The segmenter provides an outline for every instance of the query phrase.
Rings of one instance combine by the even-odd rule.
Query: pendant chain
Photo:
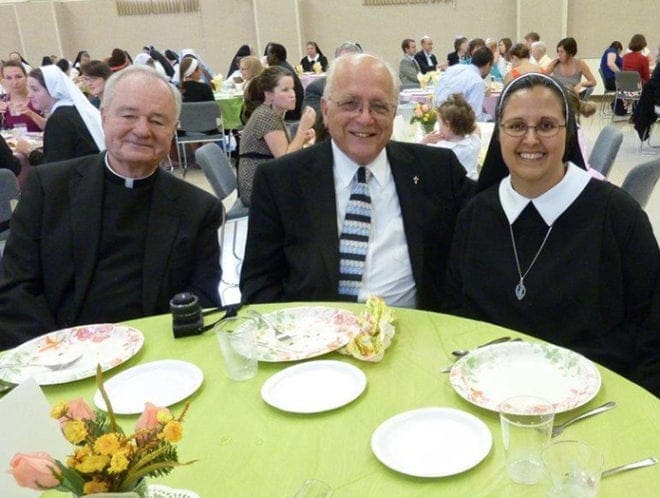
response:
[[[522,300],[525,296],[526,292],[526,288],[524,284],[524,280],[532,268],[543,249],[547,241],[553,226],[554,225],[550,225],[542,242],[538,250],[524,274],[522,273],[519,260],[516,244],[511,223],[509,225],[510,233],[514,254],[518,274],[519,278],[519,282],[516,286],[515,293],[518,300]]]

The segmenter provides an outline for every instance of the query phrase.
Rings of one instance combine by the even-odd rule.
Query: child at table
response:
[[[474,112],[462,94],[457,93],[452,95],[439,106],[436,111],[440,121],[439,132],[432,132],[422,138],[421,143],[451,149],[467,172],[468,177],[476,180],[478,176],[477,166],[479,154],[481,149],[481,135]]]

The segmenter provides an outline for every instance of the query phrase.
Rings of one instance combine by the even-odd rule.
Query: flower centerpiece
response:
[[[52,408],[51,416],[59,421],[62,432],[67,441],[74,445],[73,452],[64,463],[43,452],[17,453],[11,461],[9,471],[20,486],[38,490],[53,489],[72,492],[76,497],[110,492],[132,492],[132,496],[144,497],[146,493],[145,477],[155,477],[168,474],[174,467],[188,464],[193,462],[179,463],[175,443],[182,439],[183,418],[188,408],[187,404],[177,418],[167,409],[146,402],[144,411],[137,421],[134,432],[127,435],[118,424],[103,385],[100,366],[97,371],[97,379],[100,391],[108,409],[107,413],[92,410],[82,398],[66,402],[60,402]]]
[[[317,61],[313,63],[312,68],[313,72],[316,74],[321,74],[322,72],[322,65],[320,64],[321,63]]]
[[[413,112],[410,122],[412,124],[416,122],[420,123],[424,130],[426,134],[430,133],[432,132],[437,121],[437,115],[434,109],[433,109],[427,104],[421,103],[417,103]]]

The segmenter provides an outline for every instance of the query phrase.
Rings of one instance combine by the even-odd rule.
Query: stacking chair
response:
[[[642,88],[641,78],[638,72],[634,71],[620,71],[615,73],[615,78],[616,92],[614,102],[614,106],[616,106],[617,101],[636,102],[640,100]]]
[[[176,136],[178,158],[183,171],[183,176],[185,176],[187,168],[187,162],[185,145],[189,143],[198,143],[222,141],[225,148],[225,136],[219,106],[215,101],[206,101],[204,102],[186,102],[182,104],[180,116],[180,130],[187,132],[183,136]],[[210,135],[203,133],[203,131],[218,129],[218,133]]]
[[[656,159],[651,161],[641,164],[633,168],[626,176],[621,186],[622,189],[626,191],[644,208],[646,205],[660,176],[660,159]]]
[[[599,68],[599,72],[603,85],[604,91],[602,99],[601,97],[601,102],[599,114],[603,117],[612,116],[613,114],[612,110],[608,108],[608,104],[611,104],[613,99],[616,94],[616,91],[608,90],[605,87],[605,79],[604,74],[601,68]]]
[[[215,144],[207,144],[196,150],[195,155],[196,160],[217,196],[221,201],[225,199],[233,192],[237,189],[237,179],[233,169],[225,153]],[[227,222],[232,221],[236,221],[249,215],[249,208],[243,204],[238,197],[229,210],[225,210],[224,222],[221,229],[220,239],[221,247],[224,248],[225,227]],[[232,252],[235,258],[242,263],[242,258],[237,252],[236,244],[237,238],[235,234],[232,241]],[[238,285],[225,282],[229,285]]]
[[[623,140],[623,134],[615,125],[609,125],[601,130],[594,145],[588,160],[589,166],[599,172],[606,177],[608,176],[612,166]]]
[[[0,169],[0,255],[3,253],[5,242],[9,235],[9,222],[11,218],[13,210],[19,198],[19,186],[17,178],[12,171],[5,169]]]

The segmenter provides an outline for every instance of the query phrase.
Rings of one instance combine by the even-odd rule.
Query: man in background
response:
[[[420,83],[418,77],[418,73],[420,73],[420,66],[414,57],[416,52],[416,44],[413,39],[407,38],[402,41],[401,47],[404,54],[399,64],[399,77],[402,89],[415,88],[420,88]]]
[[[433,41],[430,36],[426,35],[420,41],[422,49],[414,55],[415,59],[419,65],[421,73],[425,74],[428,72],[436,70],[438,64],[436,56],[432,53],[433,47]]]

